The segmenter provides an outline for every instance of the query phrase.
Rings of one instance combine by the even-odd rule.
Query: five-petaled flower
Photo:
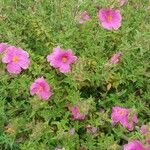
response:
[[[130,131],[134,129],[135,122],[136,124],[138,121],[137,115],[133,114],[135,115],[130,116],[130,112],[131,110],[126,108],[118,107],[113,107],[112,110],[111,118],[113,122],[113,124],[119,123],[129,130],[130,130]]]
[[[14,46],[9,46],[7,49],[6,53],[5,54],[2,59],[2,62],[7,64],[7,71],[12,74],[18,74],[20,73],[22,69],[27,69],[29,66],[30,62],[29,58],[29,54],[25,51],[20,48],[18,48]]]
[[[38,95],[40,99],[46,100],[50,99],[49,98],[52,94],[49,84],[47,83],[43,77],[36,79],[32,85],[31,84],[30,91],[31,95],[37,94]]]
[[[121,10],[116,10],[109,8],[107,9],[102,9],[100,10],[98,15],[99,19],[99,20],[101,23],[102,27],[109,30],[114,30],[112,29],[116,30],[120,28],[121,26],[122,17],[120,11]]]
[[[65,51],[66,50],[61,49],[60,47],[56,47],[55,49],[54,47],[53,53],[47,56],[47,61],[51,63],[49,64],[55,68],[58,68],[60,72],[65,73],[67,73],[71,71],[71,69],[70,65],[74,63],[77,59],[78,58],[74,55],[73,54],[72,50],[69,49]]]

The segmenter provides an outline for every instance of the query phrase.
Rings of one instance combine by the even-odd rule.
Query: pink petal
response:
[[[134,115],[132,119],[132,120],[134,123],[138,123],[138,119],[137,115]]]
[[[0,43],[0,53],[4,52],[9,46],[7,43]]]
[[[11,62],[12,58],[12,57],[6,54],[5,55],[2,59],[3,64],[4,63],[8,63]]]
[[[120,0],[120,5],[123,6],[125,4],[126,0]]]
[[[15,74],[19,74],[21,71],[21,67],[17,64],[12,62],[8,64],[7,65],[7,71],[10,73]]]
[[[24,57],[20,58],[19,64],[21,68],[26,69],[29,67],[30,61],[29,59],[23,56]]]
[[[30,88],[30,91],[31,95],[34,95],[36,92],[37,94],[38,88],[39,85],[37,83],[33,83]]]
[[[85,23],[84,22],[84,20],[80,19],[79,22],[81,24]]]
[[[44,100],[48,100],[49,98],[52,94],[50,92],[44,91],[40,93],[39,92],[39,97]]]
[[[60,72],[65,73],[67,73],[71,71],[70,68],[70,66],[68,65],[64,65],[66,64],[63,65],[59,68]]]

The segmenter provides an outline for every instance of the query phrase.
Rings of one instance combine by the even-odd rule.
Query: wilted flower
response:
[[[95,134],[98,132],[98,128],[96,127],[90,126],[92,125],[87,125],[86,127],[87,133],[90,133],[94,135]]]
[[[70,135],[74,135],[75,133],[75,129],[73,128],[72,127],[69,131]]]
[[[55,68],[59,68],[59,71],[63,73],[65,73],[70,72],[71,68],[70,65],[76,61],[77,59],[77,57],[73,55],[72,49],[71,51],[70,49],[66,51],[60,48],[61,47],[56,47],[55,49],[54,47],[53,53],[47,56],[47,61],[51,63],[49,64]]]
[[[46,100],[50,99],[49,98],[52,94],[51,90],[48,84],[43,77],[36,79],[32,85],[31,84],[30,91],[31,95],[37,94],[38,95],[40,99]]]
[[[73,120],[84,120],[85,119],[85,115],[81,113],[78,107],[77,106],[73,106],[72,109],[72,114]]]
[[[10,45],[9,45],[6,43],[0,43],[0,53],[4,52]]]
[[[116,64],[120,62],[121,57],[121,53],[117,53],[115,54],[111,57],[110,62],[112,64]]]
[[[98,16],[101,23],[102,27],[107,29],[110,30],[114,30],[112,29],[116,30],[119,29],[121,25],[121,21],[122,19],[121,14],[119,10],[115,10],[110,8],[106,9],[102,9],[99,11],[99,15]]]
[[[55,150],[65,150],[65,148],[55,148]]]
[[[130,110],[125,108],[119,107],[113,107],[112,110],[111,118],[114,124],[117,123],[119,123],[125,127],[129,130],[133,130],[134,126],[134,124],[138,122],[138,119],[136,115],[134,115],[130,116]]]
[[[140,129],[141,134],[146,134],[148,131],[148,126],[146,125],[142,125]]]
[[[81,13],[79,23],[82,24],[86,21],[90,20],[90,16],[88,15],[87,11],[85,11]]]
[[[150,143],[150,138],[149,138],[146,140],[149,145]]]
[[[127,0],[120,0],[120,5],[123,6]]]
[[[134,141],[132,141],[125,145],[124,144],[124,149],[122,150],[150,150],[149,148],[144,147],[142,143],[140,141],[136,140]]]
[[[7,64],[7,71],[12,74],[18,74],[20,73],[22,69],[27,69],[29,66],[30,62],[29,58],[29,54],[25,51],[20,48],[18,48],[14,46],[9,46],[7,49],[6,53],[2,59],[2,62]]]

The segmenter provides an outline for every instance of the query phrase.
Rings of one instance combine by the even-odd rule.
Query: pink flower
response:
[[[142,125],[140,130],[141,134],[147,134],[148,130],[148,126],[146,125]]]
[[[53,53],[47,56],[47,61],[51,63],[49,64],[55,68],[59,68],[59,71],[63,73],[67,73],[71,71],[70,65],[74,63],[77,59],[77,57],[73,55],[72,50],[68,49],[67,51],[64,50],[59,47],[55,47],[57,48],[54,48]]]
[[[9,46],[7,43],[0,43],[0,53],[4,52]]]
[[[121,57],[121,53],[117,53],[115,54],[111,57],[110,62],[112,64],[116,64],[120,62]]]
[[[85,11],[81,13],[79,23],[82,24],[86,21],[90,20],[90,17],[86,11]]]
[[[29,58],[29,54],[25,51],[20,48],[18,48],[14,46],[10,46],[9,48],[8,46],[6,53],[2,59],[2,62],[7,64],[7,71],[12,74],[18,74],[20,73],[22,69],[27,69],[29,66],[30,62]]]
[[[36,79],[32,85],[31,84],[30,91],[31,95],[37,94],[38,95],[40,99],[46,100],[50,99],[49,98],[52,94],[51,90],[48,84],[43,77]]]
[[[120,107],[113,107],[112,110],[111,118],[113,122],[113,123],[117,123],[120,122],[121,124],[125,124],[129,121],[127,119],[129,111],[128,109]]]
[[[129,130],[133,130],[134,128],[134,124],[138,122],[138,119],[136,115],[134,115],[130,116],[130,110],[125,108],[119,107],[113,107],[112,110],[111,118],[113,122],[113,124],[119,123]]]
[[[73,106],[75,107],[72,107],[72,114],[73,120],[84,120],[85,119],[85,115],[81,113],[78,107],[77,106]]]
[[[126,0],[120,0],[120,5],[123,6],[125,4]]]
[[[112,29],[116,30],[119,29],[121,25],[121,21],[122,19],[121,14],[119,10],[115,10],[110,8],[106,9],[102,9],[99,11],[99,15],[98,16],[101,23],[102,27],[107,29],[110,30],[114,30]]]
[[[141,142],[137,140],[133,141],[132,141],[125,145],[124,144],[124,149],[122,150],[147,150],[149,149],[145,148]]]

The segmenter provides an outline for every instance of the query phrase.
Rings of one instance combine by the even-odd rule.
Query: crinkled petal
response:
[[[29,58],[22,56],[22,58],[20,58],[19,64],[21,68],[26,69],[29,67],[30,62]]]
[[[37,83],[33,83],[30,88],[30,91],[31,95],[35,95],[33,94],[37,93],[39,85]]]
[[[68,65],[64,65],[66,64],[63,65],[59,68],[60,72],[65,73],[67,73],[71,71],[70,68],[70,66]]]
[[[44,91],[39,93],[39,97],[44,100],[48,100],[51,95],[52,95],[50,91]]]
[[[7,65],[7,71],[12,74],[19,74],[21,71],[21,67],[17,64],[12,62],[8,64]]]
[[[4,52],[9,46],[7,43],[0,43],[0,53]]]
[[[7,54],[7,52],[2,59],[2,62],[5,63],[10,63],[12,59],[12,56]]]

